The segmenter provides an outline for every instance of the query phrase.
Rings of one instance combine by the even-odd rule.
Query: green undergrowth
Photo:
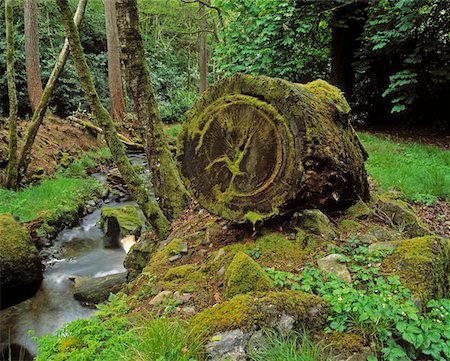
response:
[[[108,162],[111,158],[108,148],[101,148],[101,149],[84,153],[78,158],[71,161],[66,168],[60,168],[57,172],[54,178],[44,180],[38,184],[31,185],[25,188],[15,191],[0,189],[0,213],[9,213],[17,217],[23,222],[27,222],[37,220],[41,220],[47,223],[52,223],[57,222],[62,218],[67,216],[68,218],[76,216],[80,207],[88,200],[92,198],[101,188],[101,184],[96,180],[88,176],[88,172],[92,170],[100,163]]]
[[[83,154],[78,158],[73,160],[66,168],[61,167],[57,173],[62,176],[72,178],[82,178],[87,176],[90,171],[94,170],[99,163],[103,163],[110,162],[112,158],[109,148],[105,147],[97,150],[87,152]]]
[[[281,360],[286,361],[326,361],[331,359],[328,355],[327,347],[323,344],[312,341],[306,331],[298,332],[291,332],[284,334],[269,329],[264,331],[264,341],[260,343],[259,347],[252,351],[249,356],[249,360],[254,361],[277,361]]]
[[[38,344],[38,354],[35,361],[102,361],[137,360],[172,361],[195,361],[194,354],[198,351],[195,344],[188,344],[189,329],[183,321],[164,318],[148,319],[134,315],[129,315],[128,297],[122,293],[115,295],[110,295],[109,302],[104,305],[98,305],[98,312],[91,318],[73,321],[57,331],[54,335],[49,335],[39,338],[35,338]]]
[[[378,266],[391,251],[381,249],[371,252],[365,243],[355,238],[350,238],[345,244],[331,251],[342,255],[341,261],[346,263],[352,274],[353,283],[349,284],[332,274],[324,274],[312,266],[307,266],[300,275],[279,271],[272,268],[265,269],[272,279],[274,286],[312,293],[320,296],[330,304],[331,310],[328,320],[327,332],[351,332],[362,336],[372,347],[374,354],[368,360],[412,360],[421,359],[444,360],[450,359],[450,299],[430,300],[420,310],[412,300],[411,291],[402,285],[398,276],[384,276]]]
[[[432,204],[437,198],[450,200],[450,151],[431,146],[412,143],[397,143],[390,140],[361,132],[359,138],[369,155],[366,166],[369,176],[375,180],[381,188],[385,190],[391,187],[398,188],[407,196],[408,200],[428,204]]]
[[[30,186],[19,191],[12,191],[4,189],[0,189],[0,213],[10,213],[19,218],[23,222],[27,222],[39,219],[50,221],[56,220],[68,213],[76,212],[80,205],[94,196],[96,192],[100,190],[101,184],[94,179],[56,177],[58,178],[45,180],[41,184]]]

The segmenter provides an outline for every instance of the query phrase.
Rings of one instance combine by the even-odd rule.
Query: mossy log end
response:
[[[339,89],[322,80],[317,80],[307,84],[295,84],[284,80],[238,74],[218,82],[207,90],[187,114],[187,120],[179,138],[177,159],[185,184],[201,205],[213,213],[238,222],[263,220],[293,209],[316,207],[327,211],[343,209],[359,198],[367,200],[369,193],[364,161],[367,156],[348,120],[350,108]]]

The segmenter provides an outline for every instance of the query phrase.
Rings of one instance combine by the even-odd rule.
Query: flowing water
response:
[[[126,254],[123,248],[105,248],[105,238],[99,224],[102,207],[114,207],[126,205],[135,205],[135,202],[127,201],[112,202],[106,201],[104,203],[82,219],[79,225],[60,232],[55,239],[52,246],[44,250],[45,266],[44,277],[41,287],[35,296],[19,304],[0,311],[0,351],[9,345],[16,344],[26,348],[31,354],[35,355],[38,347],[29,334],[30,329],[35,336],[40,337],[49,333],[54,333],[58,328],[71,321],[91,316],[94,310],[83,306],[73,298],[73,283],[68,278],[72,276],[97,277],[124,272],[123,261]],[[142,154],[129,156],[132,164],[145,165]],[[93,176],[101,181],[105,180],[104,176],[98,174]],[[143,176],[148,176],[148,171]]]

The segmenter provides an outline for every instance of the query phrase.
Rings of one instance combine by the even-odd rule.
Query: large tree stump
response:
[[[236,75],[218,82],[208,89],[187,114],[187,120],[179,139],[178,162],[185,184],[201,205],[213,213],[238,222],[263,220],[293,209],[316,207],[327,211],[343,209],[359,198],[367,199],[369,194],[364,162],[366,155],[348,119],[350,108],[339,89],[319,79],[305,85],[261,76]]]

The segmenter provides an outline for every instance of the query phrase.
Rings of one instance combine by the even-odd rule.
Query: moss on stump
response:
[[[1,297],[0,304],[2,308],[13,305],[33,296],[38,289],[42,280],[42,269],[39,254],[27,230],[9,214],[2,214],[0,217],[0,293]]]
[[[223,217],[238,222],[250,221],[254,223],[288,211],[293,208],[319,208],[329,210],[344,209],[360,198],[367,201],[369,195],[367,178],[364,166],[365,152],[348,120],[349,107],[340,90],[319,79],[305,85],[262,76],[238,75],[217,82],[207,90],[187,114],[187,121],[179,137],[178,162],[185,184],[201,205],[210,211]]]

